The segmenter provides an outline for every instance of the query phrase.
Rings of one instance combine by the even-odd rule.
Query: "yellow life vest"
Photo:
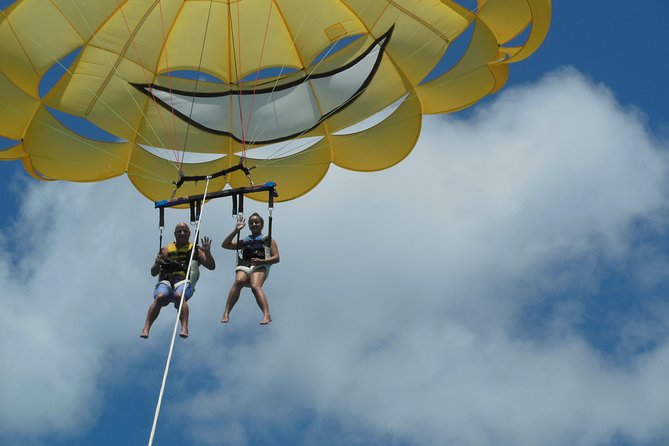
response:
[[[171,242],[167,247],[167,254],[168,262],[161,266],[160,280],[167,280],[173,284],[185,279],[191,252],[193,248],[193,244],[189,242],[188,244],[181,247],[177,247],[175,242]]]

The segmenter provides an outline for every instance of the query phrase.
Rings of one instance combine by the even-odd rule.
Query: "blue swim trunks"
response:
[[[182,294],[184,289],[185,283],[183,282],[177,282],[176,290],[168,281],[161,281],[156,284],[154,291],[154,299],[156,299],[158,295],[162,294],[168,296],[168,298],[163,306],[167,306],[170,302],[174,302],[176,308],[177,307],[177,303],[174,298],[175,294]],[[187,301],[191,298],[195,290],[192,285],[188,284],[185,294],[186,300]]]

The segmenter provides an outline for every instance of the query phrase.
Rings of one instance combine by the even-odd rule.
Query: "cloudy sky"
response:
[[[191,306],[191,337],[177,341],[155,441],[155,445],[383,445],[396,446],[515,445],[652,446],[669,444],[669,304],[668,170],[669,126],[665,23],[669,5],[665,0],[591,2],[556,0],[551,31],[543,47],[527,61],[513,65],[507,88],[463,113],[425,118],[421,139],[406,161],[386,171],[366,175],[333,168],[320,186],[301,199],[277,206],[274,233],[282,255],[266,286],[274,323],[260,328],[260,313],[247,290],[224,327],[218,323],[233,274],[233,257],[218,246],[234,225],[228,203],[220,199],[205,207],[201,231],[214,239],[217,270],[204,272]],[[154,283],[148,272],[158,246],[157,216],[152,204],[140,197],[125,177],[97,184],[38,183],[27,177],[18,163],[1,163],[0,311],[0,444],[34,446],[147,444],[174,322],[174,311],[164,310],[146,342],[139,338]],[[186,213],[167,212],[167,228],[188,217]]]

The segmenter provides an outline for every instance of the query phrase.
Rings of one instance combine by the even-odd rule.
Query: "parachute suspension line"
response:
[[[259,70],[262,65],[262,59],[264,52],[272,10],[275,1],[270,0],[270,5],[265,27],[263,42],[261,49],[260,58],[255,80],[251,103],[248,114],[248,123],[244,126],[244,118],[242,112],[241,94],[238,95],[238,106],[240,113],[240,119],[242,130],[242,151],[240,163],[245,164],[249,130],[251,126],[251,121],[256,89],[260,74]],[[240,81],[241,49],[241,38],[238,38],[236,44],[233,30],[230,28],[232,47],[233,59],[238,82],[238,86]],[[266,160],[257,164],[253,168],[265,164],[284,150],[292,141],[286,142],[282,147],[277,148],[271,156]],[[320,59],[317,64],[311,72],[315,72],[318,67],[344,36],[342,35],[337,38],[324,57]],[[305,12],[297,32],[293,37],[293,43],[295,43],[304,23]],[[238,29],[241,35],[240,15],[238,5],[237,16]],[[269,122],[260,130],[259,135],[262,135],[269,126]],[[278,76],[272,87],[272,93],[276,88],[279,81]],[[255,185],[247,172],[247,177],[251,185]],[[292,140],[294,140],[303,135],[307,131],[303,131]],[[232,16],[231,7],[228,3],[228,10],[229,16]],[[237,58],[237,47],[239,47],[240,54]],[[310,78],[311,74],[308,73],[306,79]],[[309,3],[310,10],[313,3]],[[285,63],[281,68],[285,68]],[[239,58],[239,65],[237,62]]]
[[[153,105],[156,110],[160,120],[161,127],[165,134],[170,135],[168,131],[168,126],[165,121],[153,91],[153,85],[148,76],[147,70],[142,67],[148,66],[143,62],[141,53],[137,47],[136,40],[134,39],[135,31],[131,30],[128,20],[119,1],[117,0],[119,10],[125,24],[128,35],[131,39],[132,43],[132,47],[138,59],[139,64],[142,68],[142,72],[144,76],[145,83],[149,88]],[[171,135],[172,137],[172,154],[177,161],[174,163],[176,170],[181,168],[175,164],[178,160],[177,142],[175,117],[173,113],[172,116],[174,131]],[[161,25],[163,36],[163,41],[165,41],[165,36],[164,21],[162,5],[162,1],[158,0],[160,15]],[[151,128],[161,145],[166,145],[158,135],[155,129]],[[113,64],[113,68],[117,75],[122,78],[116,69],[116,64]],[[150,124],[143,111],[141,112],[146,122]],[[143,108],[135,101],[135,103],[140,110]],[[167,62],[167,55],[165,52],[166,60]],[[131,94],[131,98],[135,99]],[[139,24],[143,23],[140,20]],[[127,83],[125,83],[127,89]]]
[[[294,47],[297,39],[301,32],[306,17],[310,11],[314,2],[308,2],[307,9],[303,15],[299,26],[297,31],[293,37],[292,43]],[[280,80],[280,76],[277,76],[272,86],[270,94],[270,99],[273,94]],[[269,122],[268,121],[258,134],[261,137],[269,126]],[[268,28],[271,14],[268,14],[267,23],[266,22],[265,40],[268,32]],[[286,67],[286,63],[283,63],[279,72],[283,74],[283,71]],[[277,10],[279,15],[282,15],[281,11],[279,6],[277,4]],[[258,128],[258,124],[254,129],[254,135]],[[272,6],[276,3],[272,0]],[[263,39],[263,50],[265,41]],[[253,141],[250,145],[253,146]],[[255,89],[254,92],[255,95]]]
[[[138,133],[134,126],[128,122],[108,105],[102,98],[99,93],[92,90],[88,87],[85,88],[90,92],[97,102],[101,103],[110,111],[133,131],[135,135],[141,137],[147,144],[146,138]],[[143,109],[137,101],[127,83],[124,84],[125,89],[131,99],[144,118],[147,118]],[[78,5],[74,4],[76,10],[92,36],[95,32],[86,18],[86,16],[81,10]],[[134,37],[134,32],[130,28],[121,5],[117,0],[118,9],[124,21],[129,37]],[[124,78],[118,70],[118,62],[112,62],[107,55],[110,69],[120,78]],[[156,131],[147,120],[148,126],[156,137],[161,145],[165,145]],[[141,67],[145,65],[141,62],[141,53],[137,50],[134,40],[133,45]],[[65,67],[57,60],[58,65],[68,73],[72,74],[67,67]],[[146,71],[143,70],[144,75],[148,82]],[[122,51],[125,52],[128,46]],[[89,109],[94,105],[90,104]],[[165,128],[164,122],[162,127]]]
[[[274,158],[282,153],[290,143],[299,138],[310,130],[305,130],[300,133],[277,149],[268,157],[264,160],[258,163],[253,167],[257,167],[270,164],[276,162]],[[345,35],[341,35],[332,43],[323,57],[321,57],[317,64],[310,70],[311,72],[306,75],[305,81],[309,80],[312,74],[316,72],[321,63],[329,56],[339,42]],[[307,14],[305,13],[296,34],[293,37],[293,44],[295,44],[304,23],[304,18]],[[262,136],[267,128],[268,128],[270,123],[268,121],[258,134]],[[272,94],[277,87],[279,80],[278,76],[272,87]],[[363,7],[363,11],[369,6],[369,2]],[[366,89],[364,90],[358,94],[362,94]],[[313,3],[309,3],[310,8]],[[285,63],[281,68],[285,68]],[[268,24],[270,18],[268,15]],[[304,150],[308,151],[309,149]]]
[[[200,73],[204,56],[204,52],[206,44],[208,31],[212,12],[213,0],[210,0],[205,28],[198,65],[197,76],[195,81],[194,92],[197,92],[200,79]],[[186,148],[188,145],[188,140],[191,127],[192,115],[193,114],[195,98],[193,97],[188,117],[188,121],[182,150],[181,151],[181,158],[179,161],[179,168],[180,172],[185,158]]]
[[[229,21],[229,28],[234,70],[238,92],[237,98],[240,124],[242,130],[241,139],[241,155],[240,164],[245,165],[246,153],[246,140],[244,132],[244,123],[242,99],[241,91],[242,91],[240,75],[241,75],[241,71],[240,67],[241,63],[241,25],[239,8],[241,7],[237,3],[237,26],[239,34],[238,42],[236,43],[234,31],[232,24],[232,20]],[[232,19],[231,2],[228,2],[228,16]],[[238,44],[240,48],[236,48]],[[239,56],[236,54],[239,52]]]
[[[198,216],[194,237],[193,247],[190,254],[189,262],[185,277],[184,286],[177,313],[166,363],[158,399],[155,411],[153,423],[150,434],[148,446],[152,446],[155,435],[158,420],[170,365],[173,352],[176,335],[187,290],[190,285],[190,273],[194,255],[197,249],[197,241],[199,237],[200,225],[202,217],[202,212]],[[205,191],[202,198],[202,203],[206,199],[210,178],[208,178],[205,187]]]
[[[274,157],[278,156],[292,142],[298,139],[310,130],[304,130],[289,141],[284,144],[280,147],[275,150],[267,159],[256,164],[256,167],[268,164],[268,160],[270,164]],[[309,80],[312,73],[316,72],[317,69],[324,59],[327,58],[336,45],[344,36],[343,35],[338,37],[330,47],[325,54],[319,61],[311,71],[311,73],[307,73],[305,80],[305,82]],[[262,136],[267,128],[268,128],[270,123],[267,122],[264,128],[259,132],[259,136]],[[278,84],[278,77],[272,88],[272,94],[276,88]],[[293,44],[294,43],[296,38],[297,40],[297,35],[295,35]],[[285,67],[285,64],[282,66]],[[269,23],[269,17],[268,20]],[[299,35],[299,29],[298,32]],[[255,89],[254,92],[255,95]]]
[[[247,119],[247,125],[242,130],[243,140],[248,140],[249,130],[251,126],[253,109],[260,73],[265,48],[265,44],[267,40],[270,21],[271,20],[272,8],[274,4],[274,0],[269,0],[269,4],[270,4],[265,27],[260,54],[253,87],[253,91]],[[250,185],[253,185],[252,181]]]
[[[178,145],[177,118],[174,113],[170,113],[172,118],[173,151],[176,159],[178,159],[178,151],[177,149]],[[165,28],[165,23],[164,14],[162,6],[162,0],[159,0],[159,6],[161,22],[161,31],[163,39],[163,42],[167,42],[167,34]],[[174,105],[172,91],[172,76],[167,76],[170,103],[169,104],[174,111]],[[165,59],[166,70],[170,71],[170,66],[167,48],[169,47],[165,43],[163,52]]]
[[[230,36],[236,80],[239,92],[237,98],[241,131],[241,150],[240,165],[246,167],[246,149],[257,85],[260,73],[269,26],[273,4],[273,0],[269,0],[270,5],[265,27],[261,50],[257,68],[251,100],[246,123],[244,119],[242,95],[242,88],[241,75],[242,65],[241,18],[240,7],[237,3],[237,22],[238,38],[235,40],[234,30],[230,24]],[[248,168],[245,172],[251,186],[255,186]],[[228,2],[228,14],[232,18],[231,5]]]

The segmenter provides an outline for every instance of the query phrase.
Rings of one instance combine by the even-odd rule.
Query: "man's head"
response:
[[[174,234],[177,244],[183,244],[188,242],[190,237],[190,230],[187,224],[182,222],[176,225]]]

